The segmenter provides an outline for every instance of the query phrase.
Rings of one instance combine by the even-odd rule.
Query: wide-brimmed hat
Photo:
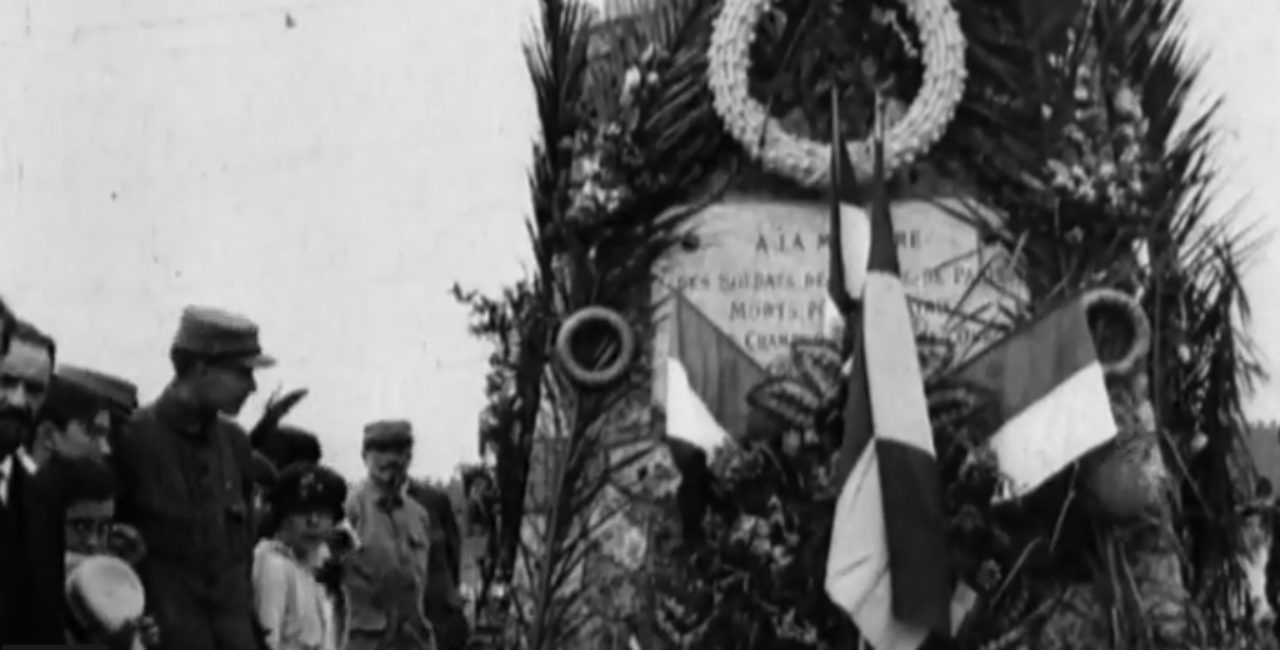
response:
[[[216,308],[208,307],[190,306],[184,309],[171,349],[233,362],[254,368],[272,367],[276,362],[274,358],[263,353],[259,340],[258,326],[246,317]]]
[[[139,577],[127,563],[116,557],[105,555],[94,555],[81,560],[67,576],[65,591],[71,615],[81,628],[114,632],[141,616],[145,611],[145,591]]]

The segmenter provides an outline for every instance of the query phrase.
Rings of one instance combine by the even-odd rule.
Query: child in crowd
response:
[[[335,612],[334,598],[317,577],[317,572],[329,559],[331,541],[343,516],[347,490],[346,482],[335,472],[323,466],[301,463],[292,465],[281,472],[267,499],[269,537],[260,541],[255,549],[253,573],[255,608],[268,650],[338,650],[344,627]]]
[[[132,650],[159,647],[159,629],[150,617],[138,611],[121,620],[117,612],[105,612],[102,608],[117,606],[130,599],[113,596],[118,588],[132,594],[142,603],[141,583],[130,567],[140,562],[145,554],[145,547],[136,531],[114,522],[115,480],[108,465],[99,459],[83,458],[68,462],[65,470],[68,474],[64,530],[67,575],[68,641],[72,643],[105,645],[112,650]],[[121,562],[90,562],[104,557],[113,557]]]

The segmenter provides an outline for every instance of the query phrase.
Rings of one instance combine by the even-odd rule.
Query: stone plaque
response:
[[[756,198],[733,197],[710,207],[694,218],[698,248],[674,252],[664,267],[661,291],[680,290],[714,322],[764,366],[786,352],[791,339],[821,334],[829,258],[829,208],[821,201],[804,202]],[[947,210],[964,211],[958,200],[941,206],[925,200],[895,201],[892,211],[901,269],[917,330],[956,342],[957,354],[971,353],[992,321],[1000,322],[1001,307],[1026,294],[1012,277],[1003,249],[982,246],[976,229]]]

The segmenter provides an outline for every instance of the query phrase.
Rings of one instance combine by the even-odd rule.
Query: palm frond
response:
[[[524,595],[519,617],[521,644],[531,650],[570,647],[595,632],[584,607],[583,572],[595,550],[589,514],[613,470],[604,457],[610,415],[633,407],[626,400],[644,389],[648,369],[642,357],[625,379],[601,391],[576,385],[551,358],[551,337],[569,314],[586,305],[604,305],[622,312],[646,341],[652,314],[647,295],[656,262],[679,240],[683,219],[665,217],[673,206],[697,196],[727,145],[704,86],[705,44],[716,3],[708,0],[661,3],[627,21],[591,25],[591,15],[577,3],[542,0],[540,40],[527,48],[542,127],[531,178],[535,209],[529,227],[538,269],[533,301],[535,316],[521,322],[521,357],[514,367],[522,406],[506,458],[499,454],[499,466],[518,468],[511,482],[524,481],[523,502],[515,503],[517,489],[511,485],[512,509],[528,506],[537,518],[509,517],[504,538],[518,557],[516,568]],[[591,204],[576,164],[588,158],[621,186],[620,198],[606,207]],[[637,74],[644,83],[641,95],[626,96]]]

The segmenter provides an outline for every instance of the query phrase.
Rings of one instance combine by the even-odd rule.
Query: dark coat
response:
[[[45,462],[30,482],[24,496],[27,519],[27,543],[32,557],[32,574],[36,589],[33,599],[41,604],[41,611],[33,616],[31,623],[39,631],[37,635],[48,643],[61,643],[65,638],[66,615],[64,589],[66,581],[65,540],[65,519],[68,502],[69,482],[74,480],[74,470],[70,463],[55,457]]]
[[[9,479],[9,499],[0,516],[0,563],[0,572],[4,577],[0,598],[0,643],[60,644],[65,641],[65,604],[62,587],[65,583],[64,541],[65,495],[65,472],[60,461],[52,460],[34,475],[14,456]]]
[[[444,650],[464,647],[469,633],[459,591],[459,579],[461,568],[461,540],[459,527],[451,498],[447,493],[423,482],[410,482],[408,494],[425,508],[430,516],[433,527],[429,563],[429,576],[424,599],[424,612],[435,629],[438,648]]]
[[[251,576],[255,518],[252,490],[250,445],[246,433],[230,420],[198,414],[170,390],[135,414],[126,433],[119,439],[113,452],[119,484],[117,519],[138,529],[149,552],[139,568],[166,650],[243,650],[256,647]]]

